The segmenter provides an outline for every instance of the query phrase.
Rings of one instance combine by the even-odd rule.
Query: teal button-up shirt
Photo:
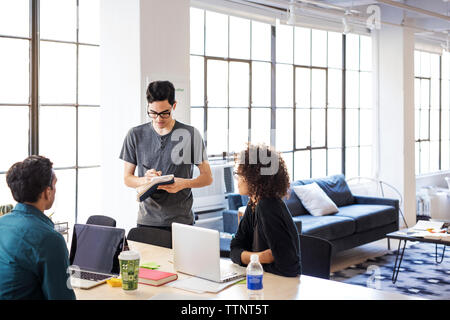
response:
[[[62,235],[55,231],[53,222],[38,209],[30,205],[20,203],[15,206],[12,212],[0,217],[0,299],[56,299],[63,300],[76,298],[73,290],[67,286],[68,275],[67,270],[69,263],[67,246]]]

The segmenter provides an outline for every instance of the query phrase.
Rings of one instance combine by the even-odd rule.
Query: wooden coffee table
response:
[[[394,265],[392,279],[392,283],[396,283],[401,264],[403,258],[406,245],[407,241],[418,242],[431,243],[435,243],[435,260],[437,264],[441,264],[444,258],[446,246],[450,244],[450,242],[436,239],[429,239],[421,237],[417,237],[412,235],[407,234],[408,229],[404,229],[398,231],[387,234],[386,237],[389,239],[394,239],[399,240],[398,250],[397,250],[395,263]],[[439,262],[438,255],[438,245],[443,245],[444,247]],[[400,253],[400,249],[402,241],[404,242],[403,247],[401,251],[401,256]],[[398,259],[400,254],[400,261]]]

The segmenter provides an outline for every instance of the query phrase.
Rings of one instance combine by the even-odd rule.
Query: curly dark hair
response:
[[[279,152],[263,144],[255,145],[247,144],[247,148],[234,158],[237,165],[237,174],[243,178],[247,184],[250,198],[248,203],[253,210],[259,200],[266,198],[282,198],[287,195],[290,185],[290,180],[288,171],[286,165]],[[269,168],[274,164],[278,164],[276,172],[270,172]]]
[[[163,101],[168,100],[169,104],[173,106],[175,102],[175,90],[174,86],[171,82],[167,81],[154,81],[149,84],[146,93],[148,103],[151,103],[155,101]]]
[[[23,160],[25,161],[15,163],[7,172],[6,179],[8,186],[11,190],[14,200],[20,203],[28,202],[33,203],[39,200],[39,195],[48,187],[52,187],[53,175],[52,167],[53,163],[48,159],[42,156],[33,155]]]

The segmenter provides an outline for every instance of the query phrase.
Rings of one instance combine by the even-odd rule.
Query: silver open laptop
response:
[[[219,231],[177,223],[172,223],[172,246],[174,255],[173,260],[175,270],[184,273],[216,282],[222,283],[231,281],[245,277],[247,269],[220,258],[220,238]]]
[[[78,287],[84,289],[88,289],[98,285],[113,277],[117,277],[120,273],[120,269],[118,257],[124,246],[125,236],[125,230],[118,228],[94,225],[75,224],[74,227],[70,255],[70,265],[69,269],[70,277],[70,284],[74,287]]]

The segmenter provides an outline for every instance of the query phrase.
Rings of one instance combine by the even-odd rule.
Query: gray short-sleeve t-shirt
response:
[[[176,177],[191,179],[193,174],[193,165],[201,164],[207,157],[204,142],[198,130],[191,126],[175,121],[172,131],[165,135],[160,135],[155,131],[151,122],[130,129],[124,141],[119,158],[137,166],[139,178],[144,176],[146,171],[153,168],[158,171],[162,171],[162,175],[172,174]],[[139,203],[138,219],[137,224],[168,227],[173,222],[188,224],[194,224],[194,215],[192,211],[193,197],[190,188],[174,193],[169,193],[163,190],[158,190],[144,201]]]

